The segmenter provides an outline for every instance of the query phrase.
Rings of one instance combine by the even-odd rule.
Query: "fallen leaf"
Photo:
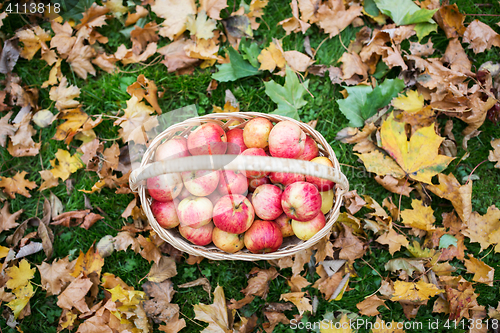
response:
[[[471,70],[472,65],[460,42],[457,37],[450,40],[442,59],[442,60],[450,65],[451,70],[472,75]]]
[[[490,286],[493,286],[494,275],[495,269],[489,266],[482,261],[473,257],[470,253],[469,255],[469,259],[465,259],[464,264],[467,269],[467,273],[473,273],[474,275],[472,279],[474,281],[486,284]]]
[[[444,290],[437,287],[431,283],[427,283],[420,279],[417,283],[411,282],[406,282],[398,280],[394,284],[394,289],[395,291],[390,300],[397,301],[413,301],[415,302],[428,300],[431,297],[439,294],[444,292]]]
[[[258,60],[261,64],[259,70],[267,70],[273,72],[276,67],[281,68],[285,66],[286,62],[281,49],[277,47],[275,43],[271,42],[268,47],[263,49],[258,56]]]
[[[143,124],[150,119],[150,114],[154,112],[153,108],[147,105],[143,102],[139,102],[139,100],[136,96],[132,96],[130,100],[127,101],[127,107],[128,108],[124,109],[125,114],[118,120],[114,122],[114,125],[120,125],[121,129],[119,130],[120,136],[124,142],[128,142],[130,135],[133,131],[135,129]]]
[[[159,283],[176,275],[177,275],[176,265],[174,260],[170,257],[162,256],[161,257],[158,263],[154,262],[147,276],[149,281]]]
[[[12,136],[14,135],[16,131],[16,127],[8,123],[13,113],[13,111],[9,111],[4,117],[0,118],[0,145],[1,147],[5,147],[7,136]]]
[[[13,69],[16,64],[19,57],[19,53],[20,53],[18,45],[18,39],[9,39],[4,42],[3,48],[0,55],[0,73],[5,74],[12,72]]]
[[[161,23],[161,27],[158,34],[163,37],[167,37],[173,40],[185,31],[185,25],[189,15],[194,15],[197,11],[194,0],[179,1],[173,0],[155,0],[153,5],[151,5],[151,10],[159,17],[165,20]]]
[[[394,107],[407,112],[411,113],[419,111],[424,107],[424,96],[419,94],[417,90],[406,90],[406,96],[399,96],[393,99],[392,103]]]
[[[43,261],[41,265],[37,265],[41,278],[41,284],[44,290],[46,290],[48,295],[58,295],[65,286],[75,278],[69,274],[72,268],[67,256],[66,258],[55,260],[52,264],[48,264]]]
[[[75,135],[81,131],[83,126],[90,120],[89,116],[79,107],[75,109],[67,109],[59,114],[59,119],[65,120],[65,122],[59,125],[53,139],[58,140],[65,140],[65,143],[69,144],[72,140]]]
[[[69,310],[76,309],[82,313],[86,313],[90,310],[88,306],[85,301],[85,296],[89,291],[92,286],[91,278],[84,278],[83,275],[80,275],[70,283],[62,293],[58,297],[57,306],[63,309]]]
[[[347,10],[344,3],[342,0],[336,0],[330,2],[321,4],[318,10],[318,15],[319,25],[329,36],[331,38],[337,35],[353,22],[356,17],[361,16],[363,7],[356,4],[351,4]]]
[[[355,75],[360,75],[360,81],[368,76],[368,66],[362,61],[360,57],[357,53],[349,52],[344,52],[339,60],[342,64],[341,71],[342,81],[351,80],[355,79]],[[332,80],[332,70],[330,70],[330,77]]]
[[[187,40],[184,38],[180,38],[163,47],[158,49],[157,52],[161,54],[165,57],[162,63],[168,68],[168,72],[171,73],[176,71],[179,69],[185,68],[193,65],[199,61],[199,59],[192,58],[187,55],[185,48],[193,43],[191,40]]]
[[[225,332],[229,331],[229,322],[228,313],[226,305],[226,301],[223,289],[221,286],[216,286],[214,293],[214,303],[210,305],[200,304],[194,304],[195,319],[205,322],[209,324],[205,330],[209,332]]]
[[[390,232],[385,233],[376,239],[376,242],[389,246],[389,251],[391,255],[400,250],[401,246],[408,247],[409,243],[406,237],[406,236],[399,234],[391,227],[389,231]]]
[[[356,307],[360,310],[360,314],[362,315],[371,316],[375,316],[379,314],[381,313],[376,309],[380,306],[383,305],[385,306],[385,300],[381,299],[377,296],[376,295],[372,295],[356,305]]]
[[[31,196],[28,190],[29,189],[31,190],[37,187],[36,183],[24,179],[27,174],[26,170],[21,172],[17,172],[12,178],[4,177],[0,177],[0,188],[4,188],[4,191],[10,198],[15,199],[17,193],[22,195],[28,198],[32,197]]]
[[[245,296],[245,297],[237,301],[235,299],[231,299],[229,306],[228,304],[228,309],[233,310],[233,309],[237,310],[240,309],[249,304],[255,299],[255,296],[249,295],[250,296]]]
[[[470,238],[470,241],[479,243],[482,251],[484,250],[493,244],[497,244],[495,248],[495,252],[500,251],[500,230],[500,210],[494,206],[490,206],[488,209],[486,214],[482,216],[477,212],[473,212],[469,217],[465,224],[466,224],[466,229],[461,232],[466,236]]]
[[[278,312],[273,312],[265,311],[264,314],[269,321],[269,323],[263,323],[263,327],[266,333],[270,333],[274,332],[274,328],[280,323],[286,325],[290,324],[290,320],[282,313]]]
[[[203,277],[204,278],[199,278],[193,281],[182,284],[177,286],[179,288],[190,288],[196,286],[202,286],[203,290],[206,291],[209,296],[210,300],[211,298],[211,286],[209,281],[207,278]]]
[[[345,202],[345,206],[347,210],[350,214],[354,214],[358,212],[366,203],[359,195],[356,190],[354,190],[347,192],[344,196]]]
[[[141,235],[140,234],[137,238],[138,243],[144,248],[140,251],[141,256],[149,262],[154,261],[155,263],[159,263],[162,256],[160,251],[158,247],[152,242],[150,238],[146,238]]]
[[[25,285],[21,286],[14,291],[15,299],[6,304],[13,312],[14,316],[16,319],[21,316],[23,310],[26,309],[30,310],[29,303],[30,298],[34,295],[33,286],[30,282]]]
[[[156,42],[158,41],[159,37],[157,34],[158,26],[153,22],[149,22],[143,27],[135,26],[134,30],[131,31],[130,35],[132,43],[132,51],[137,55],[141,54],[146,48],[149,43]]]
[[[475,54],[483,52],[487,49],[489,49],[493,46],[500,47],[500,35],[497,33],[490,27],[484,23],[476,19],[468,25],[464,33],[463,38],[463,43],[469,43],[469,49],[473,49]]]
[[[304,288],[311,284],[311,283],[307,281],[307,279],[299,275],[293,275],[288,281],[289,286],[291,287],[291,291],[294,292],[300,292]]]
[[[299,31],[303,33],[304,34],[310,26],[311,25],[299,19],[299,12],[298,7],[297,0],[292,0],[290,4],[290,5],[292,9],[292,17],[281,21],[277,24],[281,25],[286,32],[286,35],[288,35],[292,32],[298,33]]]
[[[384,266],[385,270],[393,272],[402,271],[406,273],[408,277],[412,276],[414,271],[418,271],[416,272],[422,274],[426,271],[425,270],[423,263],[424,262],[420,259],[395,258],[397,259],[390,259]]]
[[[143,305],[147,316],[153,319],[155,323],[159,323],[163,322],[168,323],[174,316],[179,314],[179,305],[170,303],[175,292],[173,289],[173,285],[170,280],[166,280],[161,283],[146,282],[141,286],[145,292],[151,299],[144,301]]]
[[[395,178],[390,175],[386,175],[382,177],[378,175],[374,177],[377,182],[390,192],[409,197],[411,191],[415,189],[411,187],[406,180],[398,179]]]
[[[16,221],[19,217],[24,211],[22,209],[14,213],[13,214],[9,213],[10,203],[6,202],[0,211],[0,233],[6,230],[9,230],[19,225]]]
[[[195,20],[194,15],[188,15],[186,23],[186,29],[190,32],[191,36],[195,36],[198,39],[204,39],[208,40],[214,37],[214,32],[213,32],[216,28],[216,22],[214,19],[208,18],[205,11],[200,11],[197,15]]]
[[[8,267],[6,270],[6,274],[10,279],[6,283],[6,287],[11,289],[15,289],[19,287],[26,286],[33,277],[36,270],[35,268],[31,268],[30,263],[23,258],[19,263],[17,268],[16,266]]]
[[[30,61],[41,48],[42,59],[46,60],[49,65],[52,65],[56,60],[56,55],[54,51],[49,49],[49,48],[45,43],[51,39],[50,34],[45,31],[39,26],[34,26],[33,28],[20,30],[16,32],[16,36],[23,44],[20,54],[22,57]]]
[[[93,244],[85,254],[80,250],[79,256],[76,260],[73,271],[71,275],[76,278],[82,273],[88,276],[93,273],[95,273],[100,276],[102,268],[104,264],[104,260],[99,253],[94,250]]]
[[[366,246],[362,241],[352,234],[352,230],[344,223],[342,223],[343,229],[340,235],[333,244],[334,248],[340,248],[339,258],[348,260],[352,262],[352,261],[363,256],[366,250]]]
[[[50,91],[49,96],[52,101],[56,102],[55,106],[59,111],[63,111],[65,109],[75,108],[79,106],[80,102],[74,99],[80,97],[80,89],[76,86],[72,85],[68,86],[67,78],[63,76],[58,87],[52,87]]]
[[[120,251],[125,251],[127,250],[130,245],[131,249],[136,253],[140,253],[140,245],[139,241],[129,232],[127,231],[123,231],[116,234],[118,235],[114,237],[114,243],[115,250]]]
[[[417,199],[413,199],[411,204],[413,209],[408,209],[401,211],[401,215],[402,221],[405,225],[427,231],[435,229],[434,223],[435,221],[434,213],[433,209],[429,206],[428,207],[424,206],[422,201]]]
[[[135,96],[141,101],[144,97],[155,110],[158,114],[162,115],[162,111],[158,103],[158,90],[156,85],[153,80],[149,80],[142,74],[138,76],[138,77],[136,82],[131,85],[127,88],[127,92],[131,95]]]
[[[35,143],[32,138],[33,135],[36,134],[36,130],[31,126],[30,121],[32,117],[30,112],[23,117],[20,123],[16,125],[17,129],[15,135],[9,137],[11,140],[9,144],[8,150],[11,155],[15,157],[24,156],[34,156],[38,154],[41,143]]]
[[[184,319],[179,319],[179,314],[177,313],[165,324],[167,325],[161,325],[159,326],[159,330],[164,332],[171,333],[176,333],[183,329],[185,326],[186,328],[186,323]]]
[[[265,299],[267,295],[269,287],[269,282],[275,279],[278,275],[277,270],[273,267],[266,269],[262,269],[256,268],[252,269],[249,274],[252,275],[257,274],[248,280],[248,284],[246,288],[241,291],[247,296],[252,295],[261,297]]]
[[[81,78],[85,80],[88,74],[95,76],[96,73],[91,61],[96,55],[96,51],[89,45],[84,45],[82,38],[77,38],[66,60],[70,65],[73,71]]]
[[[133,49],[127,49],[123,44],[118,47],[117,51],[113,54],[114,59],[121,61],[125,65],[137,63],[146,61],[150,57],[157,52],[157,43],[149,43],[143,53],[139,54],[134,53]]]
[[[500,139],[493,139],[490,143],[493,148],[493,150],[489,152],[489,155],[488,160],[492,162],[497,162],[497,165],[496,163],[495,168],[500,168]]]
[[[465,17],[459,10],[456,4],[446,5],[440,7],[436,13],[434,17],[438,24],[444,31],[447,38],[449,39],[460,36],[463,36],[465,29],[464,23]]]
[[[145,7],[137,5],[135,8],[136,9],[136,13],[130,13],[129,11],[125,22],[125,26],[128,26],[133,24],[137,22],[139,19],[147,16],[149,12]]]
[[[462,185],[458,182],[453,174],[445,175],[440,173],[438,175],[439,185],[431,185],[426,187],[428,189],[439,197],[450,200],[458,215],[464,223],[468,220],[472,210],[471,198],[472,192],[472,182]]]
[[[70,175],[78,170],[84,166],[79,158],[79,154],[77,152],[75,155],[71,156],[69,152],[61,149],[57,149],[59,150],[55,153],[56,159],[51,160],[50,161],[53,168],[49,171],[54,175],[52,176],[59,178],[64,181],[64,180],[68,179]],[[56,165],[56,160],[57,159],[58,163]]]
[[[431,56],[434,52],[433,44],[430,38],[426,44],[421,44],[417,42],[410,42],[410,51],[412,55],[423,57],[421,56]]]
[[[312,311],[312,306],[310,303],[311,300],[309,298],[305,297],[305,292],[291,292],[293,293],[289,293],[281,294],[280,299],[281,300],[283,300],[288,301],[292,303],[296,306],[299,313],[301,315],[306,311]]]

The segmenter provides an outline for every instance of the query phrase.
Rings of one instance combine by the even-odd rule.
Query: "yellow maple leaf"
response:
[[[275,42],[271,42],[269,46],[261,51],[257,59],[261,64],[259,70],[269,70],[271,73],[276,67],[283,68],[286,63],[282,50],[276,46]]]
[[[406,209],[401,211],[401,215],[402,221],[405,225],[409,226],[423,230],[429,231],[435,228],[433,224],[435,220],[433,208],[424,206],[422,201],[417,199],[413,199],[411,204],[413,209]]]
[[[205,11],[200,11],[197,15],[195,20],[194,15],[188,15],[186,23],[186,28],[191,34],[196,36],[196,38],[201,39],[209,39],[215,37],[213,32],[216,28],[216,22],[214,19],[208,18]]]
[[[20,56],[26,59],[31,60],[37,52],[39,50],[42,48],[42,56],[51,54],[51,56],[55,56],[55,51],[53,54],[45,43],[45,42],[50,41],[51,37],[50,34],[45,31],[39,26],[36,26],[31,29],[26,29],[20,30],[16,33],[16,37],[24,44],[20,53]],[[54,62],[56,61],[54,57]],[[49,64],[52,65],[52,63]]]
[[[55,134],[53,139],[58,140],[65,140],[65,143],[69,144],[80,129],[89,119],[89,116],[79,108],[74,109],[68,109],[63,111],[59,118],[60,119],[67,120],[58,126]]]
[[[74,271],[70,274],[74,277],[78,277],[83,271],[87,276],[92,273],[97,273],[98,276],[100,276],[101,270],[104,264],[104,260],[99,253],[94,250],[94,246],[91,246],[86,254],[81,251],[79,257],[78,257],[74,267]]]
[[[291,302],[296,306],[298,310],[300,315],[301,315],[306,311],[312,311],[312,306],[310,303],[311,300],[309,298],[305,297],[305,292],[294,292],[290,293],[282,294],[281,293],[280,300],[283,300]]]
[[[408,247],[409,243],[405,235],[399,234],[391,227],[389,231],[385,233],[376,239],[377,243],[384,244],[389,246],[389,251],[391,255],[400,250],[401,246],[403,246]]]
[[[414,180],[430,184],[433,176],[444,170],[453,159],[447,156],[438,154],[439,147],[444,139],[436,134],[433,125],[416,130],[408,141],[405,129],[405,124],[394,120],[394,114],[392,113],[382,124],[380,133],[382,148],[398,163],[397,168],[394,164],[390,166],[392,176],[399,178],[398,175],[404,174]],[[381,166],[386,162],[383,160],[372,159],[364,163],[368,171],[377,173],[382,176],[388,174],[387,167]],[[368,154],[360,154],[359,156],[363,159]]]
[[[111,293],[113,302],[120,301],[123,305],[128,306],[135,306],[139,304],[145,297],[145,292],[134,290],[129,290],[125,289],[119,284],[112,288],[107,290]]]
[[[34,293],[33,287],[31,283],[27,283],[29,284],[21,286],[14,291],[16,298],[8,303],[7,302],[7,306],[13,311],[15,319],[17,319],[19,315],[28,303],[30,299]]]
[[[349,333],[353,332],[350,325],[350,321],[348,318],[346,313],[344,313],[338,322],[334,323],[331,320],[330,322],[323,320],[320,328],[320,332],[323,333]]]
[[[493,286],[494,272],[496,271],[491,267],[480,260],[475,258],[469,254],[469,260],[465,259],[465,265],[468,273],[474,273],[473,281],[484,283],[490,286]]]
[[[4,177],[0,177],[0,188],[4,188],[4,192],[8,195],[13,199],[15,198],[15,193],[18,193],[26,197],[30,198],[31,196],[27,189],[33,189],[37,187],[36,183],[24,179],[27,173],[26,171],[16,173],[12,178]]]
[[[406,96],[401,95],[393,99],[392,102],[393,106],[398,109],[411,113],[420,111],[424,105],[424,97],[417,92],[418,91],[410,90],[406,92]]]
[[[19,287],[27,285],[30,279],[34,278],[35,268],[31,268],[30,264],[24,259],[22,259],[19,264],[19,267],[13,266],[6,269],[7,275],[11,278],[7,281],[6,286],[11,289],[15,289]]]
[[[50,171],[54,177],[59,178],[64,181],[73,173],[84,166],[79,157],[81,155],[78,153],[74,154],[73,156],[67,151],[60,149],[59,148],[55,155],[55,159],[49,161],[53,167]],[[56,159],[57,159],[58,163],[56,165]]]
[[[416,241],[413,241],[412,245],[408,245],[407,248],[410,253],[416,258],[428,258],[433,257],[436,253],[437,252],[433,249],[422,248],[420,244]]]
[[[464,236],[468,237],[471,242],[479,243],[482,251],[484,250],[493,244],[497,244],[495,248],[495,252],[500,252],[500,210],[493,205],[488,208],[486,215],[481,215],[477,212],[472,212],[466,222],[466,229],[462,232]]]
[[[5,258],[9,252],[10,250],[10,248],[2,246],[0,246],[0,259]]]
[[[205,331],[210,332],[230,332],[228,314],[224,292],[222,286],[217,286],[213,294],[214,298],[214,303],[210,305],[200,304],[194,304],[195,319],[200,320],[209,324]]]
[[[427,300],[431,297],[444,292],[444,290],[440,289],[431,283],[427,283],[420,279],[417,283],[411,282],[406,282],[398,280],[394,283],[394,289],[395,291],[390,300],[397,301],[413,301],[418,302]]]
[[[119,130],[122,140],[126,143],[129,139],[129,137],[133,130],[141,126],[150,119],[150,114],[154,112],[153,108],[147,105],[143,102],[139,102],[139,99],[135,95],[130,98],[127,102],[127,108],[124,110],[125,114],[118,120],[114,124],[123,127]]]

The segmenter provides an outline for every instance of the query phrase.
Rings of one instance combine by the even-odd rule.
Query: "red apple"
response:
[[[201,197],[191,196],[184,199],[178,204],[177,211],[181,226],[187,226],[193,228],[198,228],[203,226],[209,224],[212,218],[213,210],[213,206],[211,201],[205,197]]]
[[[228,147],[226,154],[232,154],[237,155],[247,149],[247,147],[244,142],[243,133],[243,129],[239,128],[235,128],[226,132]]]
[[[258,187],[254,192],[252,198],[252,204],[254,208],[256,215],[260,218],[264,220],[274,220],[280,216],[283,212],[281,205],[282,190],[277,186],[269,184],[265,184]]]
[[[269,149],[270,153],[273,157],[290,158],[296,158],[303,153],[305,145],[306,135],[299,126],[291,121],[281,121],[274,126],[269,135]]]
[[[225,154],[227,147],[227,138],[223,128],[216,124],[212,123],[205,123],[189,134],[187,141],[187,145],[189,152],[193,155],[216,155]]]
[[[283,192],[281,201],[283,210],[286,215],[291,218],[298,221],[307,221],[311,220],[321,212],[322,199],[317,187],[311,183],[303,182],[295,182],[295,183],[288,185]]]
[[[220,179],[219,183],[217,187],[218,192],[223,196],[229,194],[241,194],[246,195],[248,190],[248,186],[247,179],[244,172],[225,170],[220,171]]]
[[[164,202],[153,200],[150,207],[153,214],[155,218],[160,226],[166,229],[170,229],[175,227],[179,225],[179,219],[177,215],[176,207],[177,207],[180,201],[176,200]]]
[[[216,227],[214,227],[212,235],[212,241],[216,247],[226,252],[230,253],[234,253],[243,249],[244,247],[243,234],[235,234],[226,232]]]
[[[283,241],[283,237],[280,229],[276,223],[272,221],[268,221],[256,220],[249,229],[245,232],[244,239],[244,243],[246,248],[251,252],[257,254],[261,254],[265,253],[274,252],[279,249]]]
[[[285,187],[293,183],[300,181],[305,181],[305,176],[301,174],[292,173],[276,172],[270,172],[269,177],[270,181],[274,184],[281,184]]]
[[[307,135],[306,138],[305,143],[304,150],[300,156],[298,156],[298,159],[310,161],[311,160],[319,155],[319,150],[317,144],[311,137]]]
[[[247,148],[266,148],[268,145],[268,141],[269,135],[273,127],[272,123],[268,119],[260,117],[252,119],[246,123],[244,128],[243,133],[244,142]]]
[[[241,153],[241,155],[248,156],[268,156],[264,150],[265,149],[259,148],[249,148],[247,149]],[[269,172],[257,171],[246,171],[246,176],[250,178],[261,178],[266,176],[270,173]]]
[[[255,189],[261,185],[268,184],[270,184],[270,182],[269,178],[265,177],[261,177],[263,178],[249,178],[247,179],[248,183],[248,188],[251,192],[255,191]]]
[[[306,181],[311,183],[317,186],[320,191],[327,191],[333,188],[335,184],[334,182],[329,180],[318,178],[319,177],[306,176]],[[311,162],[312,162],[324,165],[333,168],[333,163],[326,157],[322,156],[312,159]]]
[[[206,196],[210,194],[215,191],[219,182],[219,171],[205,170],[201,170],[197,171],[190,171],[182,172],[181,175],[184,182],[184,185],[192,195],[199,196]]]
[[[191,156],[188,150],[187,145],[187,141],[184,137],[176,136],[171,139],[159,145],[155,153],[154,160],[157,161],[168,159],[168,160],[182,157]]]
[[[183,186],[181,175],[178,173],[170,173],[154,177],[148,178],[146,182],[147,186],[148,192],[153,199],[160,201],[170,201],[177,197],[181,193]]]
[[[284,238],[286,237],[293,236],[294,234],[293,230],[291,225],[292,219],[287,216],[286,214],[282,214],[276,219],[275,220],[276,223],[280,229]]]
[[[255,215],[254,210],[251,204],[245,196],[238,194],[234,194],[232,195],[227,195],[221,198],[214,207],[213,216],[214,223],[216,227],[226,232],[238,234],[245,232],[251,225],[254,220]]]
[[[325,226],[326,222],[324,215],[320,213],[310,221],[299,222],[301,221],[292,220],[292,228],[294,233],[299,239],[304,240],[308,240],[312,237]]]
[[[210,244],[212,241],[212,236],[214,227],[213,223],[209,223],[199,228],[193,228],[185,226],[179,226],[179,231],[182,236],[186,239],[192,243],[196,245],[203,246]]]

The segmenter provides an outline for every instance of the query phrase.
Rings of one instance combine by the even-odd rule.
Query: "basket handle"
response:
[[[349,183],[346,177],[338,168],[334,168],[308,161],[292,159],[278,158],[267,156],[224,155],[223,155],[200,155],[179,158],[172,160],[165,160],[141,166],[130,173],[129,181],[130,187],[136,193],[141,182],[149,178],[169,173],[175,173],[187,171],[210,170],[217,170],[221,169],[235,171],[257,171],[276,172],[295,173],[330,180],[336,183],[340,189],[340,195],[345,194],[349,189]]]

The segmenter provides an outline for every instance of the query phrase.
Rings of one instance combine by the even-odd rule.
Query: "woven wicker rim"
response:
[[[195,256],[201,256],[214,260],[238,260],[249,261],[278,259],[292,255],[314,245],[324,237],[330,234],[332,228],[339,215],[343,196],[348,190],[349,184],[347,179],[340,169],[340,165],[331,147],[319,132],[306,124],[284,116],[275,115],[252,112],[240,112],[236,113],[218,113],[192,118],[171,126],[153,139],[143,157],[140,167],[133,171],[130,176],[130,188],[139,193],[143,209],[154,231],[164,240],[179,250]],[[326,215],[326,226],[306,242],[292,236],[285,238],[281,247],[276,252],[263,254],[254,254],[245,249],[233,254],[228,253],[218,249],[213,244],[206,246],[197,246],[190,243],[181,236],[177,229],[165,229],[160,226],[154,217],[150,208],[151,200],[146,193],[146,187],[143,183],[144,179],[171,172],[176,172],[202,170],[218,170],[216,169],[236,170],[288,172],[303,174],[331,180],[336,183],[334,206]],[[275,123],[286,120],[294,122],[307,134],[318,143],[320,155],[329,158],[333,164],[333,168],[307,161],[266,157],[246,156],[214,155],[212,160],[202,156],[193,156],[181,158],[171,161],[153,162],[156,149],[163,141],[178,135],[186,136],[195,127],[201,124],[211,122],[218,124],[226,130],[230,128],[243,128],[248,120],[261,116]],[[231,126],[234,121],[241,123],[239,125]]]

